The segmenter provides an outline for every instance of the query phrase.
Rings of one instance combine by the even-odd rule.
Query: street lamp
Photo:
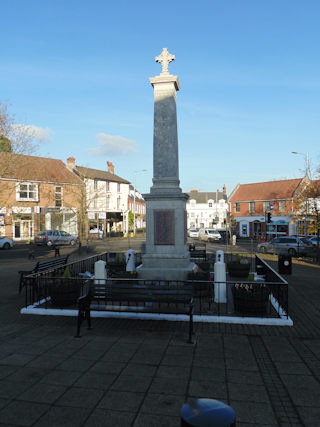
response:
[[[306,176],[309,177],[310,177],[309,168],[309,159],[308,154],[296,152],[297,151],[293,151],[290,153],[294,154],[301,155],[305,157],[305,164]]]
[[[140,172],[146,172],[147,170],[148,169],[144,169],[140,170],[134,171],[134,203],[133,207],[134,221],[134,237],[136,233],[136,174]]]

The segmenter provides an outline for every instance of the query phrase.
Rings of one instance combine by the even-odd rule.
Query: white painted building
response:
[[[86,204],[85,208],[87,212],[89,232],[93,233],[98,231],[106,233],[115,232],[119,232],[128,233],[128,207],[129,183],[130,182],[114,174],[114,166],[111,162],[107,162],[108,166],[108,171],[103,171],[74,165],[76,160],[72,157],[67,158],[67,166],[82,178],[86,185]]]
[[[189,199],[186,206],[187,210],[187,229],[197,228],[196,229],[204,228],[225,229],[228,208],[226,191],[226,187],[224,185],[223,191],[209,192],[200,192],[196,190],[192,190],[188,193]]]

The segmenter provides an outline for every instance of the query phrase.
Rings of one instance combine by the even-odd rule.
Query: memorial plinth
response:
[[[175,280],[186,280],[187,273],[192,270],[194,264],[190,262],[190,256],[187,247],[187,227],[186,204],[189,196],[181,191],[179,177],[178,138],[177,129],[176,94],[180,87],[179,78],[168,73],[168,64],[176,58],[168,53],[167,49],[163,49],[162,55],[156,57],[156,61],[162,63],[162,73],[158,76],[149,79],[154,89],[154,124],[153,147],[153,185],[150,189],[150,193],[143,195],[146,202],[146,253],[142,259],[142,265],[138,270],[139,277],[150,279]]]

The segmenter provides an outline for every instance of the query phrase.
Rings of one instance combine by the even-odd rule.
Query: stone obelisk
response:
[[[161,54],[154,59],[162,65],[162,74],[149,79],[154,90],[154,124],[153,147],[153,185],[150,189],[150,193],[143,195],[146,202],[147,225],[146,232],[146,252],[142,260],[142,265],[138,270],[139,277],[160,280],[184,280],[188,272],[192,270],[194,264],[190,262],[189,252],[187,248],[186,209],[186,202],[189,196],[181,191],[179,177],[178,142],[176,104],[176,94],[180,87],[178,77],[170,74],[168,70],[169,63],[174,60],[175,56],[170,54],[165,47]]]

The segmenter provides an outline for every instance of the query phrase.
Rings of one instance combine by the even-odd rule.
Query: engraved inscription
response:
[[[175,245],[175,233],[174,214],[174,210],[154,210],[154,245]]]

